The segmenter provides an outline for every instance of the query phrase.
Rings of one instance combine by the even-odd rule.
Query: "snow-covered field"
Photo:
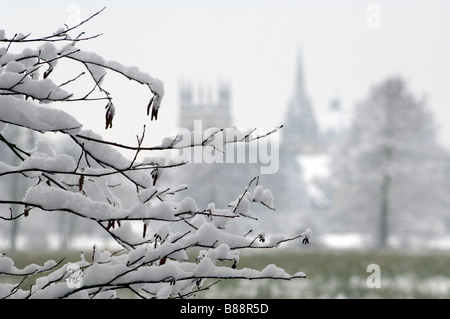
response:
[[[238,298],[247,299],[259,298],[304,299],[376,299],[380,298],[387,299],[432,298],[449,298],[450,294],[450,278],[445,276],[435,276],[428,278],[420,278],[412,273],[382,279],[381,289],[371,289],[366,286],[366,277],[354,275],[348,278],[340,278],[336,277],[328,279],[307,280],[292,282],[246,281],[241,280],[227,285],[215,286],[208,291],[200,295],[203,298],[217,298],[221,299],[230,298]]]
[[[348,234],[344,236],[332,235],[322,237],[322,243],[339,243],[339,247],[322,245],[282,246],[275,250],[242,250],[238,268],[249,268],[260,270],[272,263],[285,269],[288,273],[305,272],[306,279],[282,280],[222,280],[207,290],[196,294],[196,298],[289,298],[311,299],[324,298],[328,299],[343,298],[361,299],[370,298],[450,298],[450,260],[449,239],[443,239],[429,244],[434,248],[422,248],[375,250],[363,246],[359,237],[355,234]],[[15,255],[19,264],[33,261],[41,265],[44,260],[51,259],[59,260],[66,252],[55,250],[42,253],[18,252]],[[92,253],[92,247],[88,248],[86,242],[79,240],[78,245],[68,252],[68,260],[79,260],[80,250],[83,250],[87,259]],[[379,265],[379,288],[370,286],[369,280],[374,273],[368,265]],[[117,295],[126,298],[131,297],[125,290]],[[203,287],[213,284],[214,280],[208,280]],[[191,257],[196,256],[194,251]]]
[[[250,257],[247,261],[251,266],[257,268],[257,263],[271,259],[287,269],[300,269],[306,273],[307,278],[303,279],[287,281],[276,281],[270,280],[252,281],[236,280],[219,283],[207,291],[198,294],[198,298],[265,298],[334,299],[339,298],[362,299],[382,298],[386,299],[409,298],[450,298],[450,271],[447,266],[450,259],[450,255],[447,251],[437,250],[423,251],[413,250],[405,251],[399,250],[385,251],[320,249],[304,253],[288,251],[270,256],[264,255]],[[378,264],[380,270],[379,275],[380,283],[378,288],[370,285],[372,272],[367,270],[368,265]]]

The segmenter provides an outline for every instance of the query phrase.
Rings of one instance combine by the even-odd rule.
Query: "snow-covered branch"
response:
[[[17,34],[8,39],[0,30],[0,42],[7,43],[7,48],[0,48],[0,146],[17,160],[13,164],[0,161],[0,179],[7,177],[26,179],[30,184],[21,199],[1,193],[0,207],[21,207],[21,211],[10,209],[0,215],[1,221],[11,221],[21,218],[26,222],[28,216],[38,211],[56,214],[66,213],[80,217],[97,225],[124,249],[119,253],[103,252],[94,246],[91,261],[86,260],[83,253],[79,262],[63,264],[49,261],[42,266],[30,265],[21,270],[15,267],[13,260],[5,256],[0,256],[0,276],[29,276],[37,273],[41,275],[31,287],[24,287],[23,280],[15,284],[0,284],[0,298],[114,298],[116,290],[126,288],[141,298],[190,298],[197,292],[212,286],[202,287],[206,279],[227,279],[231,278],[288,280],[306,277],[302,271],[291,275],[273,264],[259,270],[238,267],[240,250],[255,248],[274,248],[286,242],[302,238],[305,244],[309,243],[311,231],[290,237],[280,235],[266,236],[265,232],[259,232],[255,237],[232,233],[230,222],[258,222],[258,217],[251,209],[253,205],[262,205],[274,211],[272,192],[260,185],[258,176],[252,179],[237,198],[220,208],[214,203],[199,208],[194,198],[186,197],[178,201],[170,200],[188,188],[186,184],[170,186],[163,184],[164,171],[188,164],[153,156],[154,151],[213,147],[216,151],[225,152],[225,144],[246,143],[276,134],[281,127],[264,134],[257,134],[255,129],[241,131],[235,128],[213,128],[167,138],[158,146],[144,146],[145,126],[135,146],[104,140],[101,135],[85,129],[69,112],[50,107],[55,103],[101,100],[106,101],[105,129],[112,128],[116,107],[113,102],[114,92],[109,92],[102,84],[108,72],[113,72],[140,85],[148,86],[151,94],[145,109],[151,120],[156,120],[164,94],[164,83],[137,68],[106,60],[96,53],[84,51],[76,47],[78,42],[95,39],[98,35],[86,36],[81,31],[76,37],[69,35],[103,11],[102,9],[77,25],[63,28],[50,35],[39,38]],[[73,151],[72,155],[58,154],[47,139],[38,139],[31,150],[17,142],[8,140],[2,133],[9,126],[16,126],[32,132],[53,132],[67,137],[67,144]],[[80,65],[84,71],[69,75],[61,84],[55,84],[53,71],[67,61]],[[20,53],[11,53],[11,45],[18,46],[35,41],[39,46],[35,49],[26,48]],[[114,189],[118,185],[125,185],[135,191],[125,199]],[[86,91],[77,89],[76,83],[87,79],[93,85]],[[131,160],[121,153],[122,149],[135,151]],[[190,253],[201,250],[196,260],[189,260]]]

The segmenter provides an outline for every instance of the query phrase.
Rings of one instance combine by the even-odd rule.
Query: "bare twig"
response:
[[[62,41],[71,42],[85,41],[93,39],[101,36],[101,34],[97,34],[93,36],[86,37],[82,37],[78,36],[77,38],[73,39],[68,36],[68,32],[74,30],[92,19],[106,9],[106,6],[100,10],[78,24],[74,26],[48,36],[36,38],[29,38],[31,34],[28,34],[20,38],[15,38],[19,35],[16,33],[12,39],[0,39],[0,42],[9,42],[8,50],[11,43],[19,43],[40,42],[58,42]]]

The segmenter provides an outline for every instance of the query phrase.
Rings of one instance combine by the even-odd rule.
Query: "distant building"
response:
[[[209,164],[201,163],[185,165],[178,170],[173,170],[174,175],[180,182],[188,184],[189,188],[183,194],[194,198],[201,208],[213,201],[217,207],[225,207],[239,196],[251,180],[256,176],[260,176],[259,183],[272,191],[275,209],[282,214],[289,212],[299,212],[309,206],[305,188],[301,178],[301,169],[297,162],[295,157],[291,157],[280,150],[279,171],[273,174],[261,175],[260,171],[261,163],[213,163]],[[231,107],[231,93],[228,84],[222,82],[216,85],[208,84],[180,83],[179,96],[179,127],[190,130],[194,130],[194,121],[202,119],[202,130],[212,127],[225,128],[233,126]],[[268,212],[267,208],[253,204],[253,211]],[[248,155],[248,144],[237,143],[236,148],[245,148]],[[269,214],[266,218],[278,218],[277,215]]]
[[[293,95],[289,103],[282,132],[282,147],[284,151],[292,155],[303,155],[322,154],[326,153],[329,144],[336,140],[344,130],[343,114],[341,105],[339,99],[333,99],[330,103],[325,113],[322,114],[319,122],[307,93],[306,89],[302,57],[301,54],[298,54],[297,63],[295,74]]]
[[[212,83],[204,84],[198,84],[196,89],[194,89],[194,84],[186,82],[180,84],[179,99],[180,105],[179,126],[192,131],[194,128],[194,120],[202,120],[202,125],[203,129],[212,127],[223,128],[229,127],[232,123],[231,110],[231,94],[229,84],[222,81],[214,86]]]
[[[330,103],[326,118],[325,128],[320,126],[306,90],[302,58],[299,54],[296,67],[293,92],[281,131],[281,142],[279,150],[279,170],[274,174],[261,175],[259,183],[273,192],[274,205],[278,214],[264,215],[271,227],[283,229],[300,229],[307,224],[314,224],[311,212],[322,206],[323,192],[316,183],[316,173],[322,177],[327,170],[327,146],[339,136],[341,107],[339,100],[334,100]],[[189,185],[189,189],[182,194],[193,197],[201,208],[212,202],[216,203],[216,207],[224,207],[238,197],[251,179],[260,174],[259,164],[237,163],[220,164],[192,163],[173,170],[174,178]],[[202,130],[212,127],[226,128],[234,125],[232,118],[231,94],[229,85],[225,82],[200,84],[189,82],[180,82],[179,95],[179,127],[193,131],[195,120],[202,120]],[[268,210],[263,207],[256,206],[255,210]],[[237,147],[247,147],[242,145]]]
[[[287,107],[283,129],[280,131],[282,135],[280,151],[280,166],[290,166],[290,172],[297,175],[288,179],[296,179],[306,186],[302,189],[308,200],[308,206],[311,211],[322,211],[328,209],[328,190],[324,183],[329,173],[329,151],[331,146],[341,138],[346,126],[344,113],[339,99],[333,98],[327,107],[320,112],[320,117],[315,111],[307,93],[303,64],[302,55],[298,53],[292,96]]]
[[[256,174],[257,166],[243,163],[225,163],[226,154],[218,150],[213,150],[220,153],[217,157],[223,158],[223,163],[219,162],[208,163],[204,162],[198,163],[191,162],[178,168],[171,169],[172,178],[188,185],[188,189],[179,195],[193,197],[199,207],[206,207],[209,203],[214,202],[216,206],[224,208],[235,199]],[[213,127],[221,129],[233,126],[231,107],[231,92],[229,82],[222,81],[201,83],[182,81],[179,86],[179,109],[178,126],[191,132],[200,128],[195,127],[197,121],[201,120],[201,129],[205,130]],[[194,148],[182,150],[184,154],[190,152],[190,158],[194,159]],[[245,147],[241,143],[235,147]]]
[[[318,124],[310,101],[306,91],[305,86],[302,57],[298,54],[297,69],[295,74],[295,78],[293,95],[288,105],[285,122],[282,132],[282,145],[285,151],[291,154],[320,153],[324,151],[324,145],[321,143]]]

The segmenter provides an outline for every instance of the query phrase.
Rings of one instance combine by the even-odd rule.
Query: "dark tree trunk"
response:
[[[380,214],[379,235],[379,239],[378,246],[381,248],[387,247],[387,243],[389,235],[389,228],[388,224],[389,212],[389,204],[390,182],[390,176],[386,174],[383,178],[381,189],[381,201]]]

